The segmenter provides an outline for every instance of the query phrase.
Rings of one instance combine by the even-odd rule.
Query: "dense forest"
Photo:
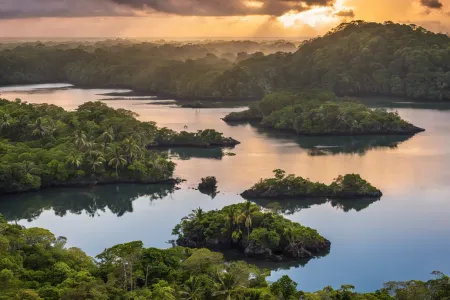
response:
[[[168,157],[166,153],[147,150],[148,146],[157,141],[164,141],[170,143],[181,140],[185,143],[204,144],[218,143],[223,139],[222,134],[212,130],[206,130],[195,133],[183,132],[179,133],[163,128],[158,128],[154,122],[138,122],[135,113],[122,109],[113,109],[101,102],[88,102],[78,107],[76,111],[70,112],[54,105],[42,104],[28,104],[19,100],[14,101],[0,100],[0,194],[29,191],[45,187],[72,185],[94,185],[98,183],[125,182],[123,183],[149,183],[173,181],[172,177],[175,165]]]
[[[329,185],[313,181],[291,174],[287,176],[284,170],[277,169],[273,171],[274,177],[272,178],[262,179],[252,187],[241,194],[244,198],[250,199],[267,198],[286,198],[309,197],[333,197],[338,198],[373,197],[378,198],[382,196],[382,192],[363,179],[357,174],[340,175]]]
[[[292,132],[301,135],[339,135],[382,134],[413,134],[424,130],[405,121],[396,113],[388,112],[384,109],[370,109],[363,104],[346,97],[337,97],[333,92],[313,91],[295,93],[289,92],[280,92],[268,94],[261,100],[250,105],[249,109],[241,112],[233,112],[222,119],[227,122],[254,122],[258,121],[260,126],[267,128]]]
[[[279,41],[271,46],[257,45],[253,42],[215,42],[183,45],[173,44],[102,42],[85,45],[28,43],[0,47],[0,85],[59,82],[98,87],[125,87],[146,92],[182,98],[219,98],[226,99],[259,98],[268,93],[279,90],[303,90],[313,88],[326,89],[340,95],[381,95],[433,100],[450,100],[450,38],[444,34],[436,34],[416,25],[404,25],[387,22],[383,24],[359,21],[341,24],[323,36],[303,42],[295,53],[282,51],[293,51],[293,44]]]
[[[241,261],[225,263],[223,255],[206,249],[193,249],[178,247],[167,249],[144,248],[142,242],[138,241],[117,245],[105,250],[94,259],[88,256],[79,248],[66,248],[67,239],[63,237],[55,237],[50,231],[39,228],[26,228],[19,225],[9,224],[0,215],[0,284],[1,290],[0,299],[45,300],[71,299],[78,300],[86,299],[99,300],[107,299],[164,300],[188,299],[195,300],[229,300],[233,299],[252,300],[263,299],[272,300],[283,299],[288,300],[301,299],[310,300],[331,299],[335,300],[348,299],[384,300],[393,299],[448,299],[450,292],[449,278],[440,272],[433,272],[434,279],[426,281],[387,282],[383,288],[375,292],[362,294],[354,291],[355,287],[347,283],[336,290],[329,286],[317,292],[303,292],[298,284],[285,275],[273,283],[268,283],[266,279],[270,272]]]

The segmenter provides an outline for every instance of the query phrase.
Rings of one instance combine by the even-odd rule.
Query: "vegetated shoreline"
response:
[[[297,199],[301,200],[303,198],[326,198],[331,200],[334,199],[357,199],[362,197],[367,198],[373,198],[379,201],[384,194],[380,191],[379,193],[367,194],[362,195],[355,193],[350,193],[343,195],[336,195],[328,194],[330,195],[309,194],[283,195],[279,195],[263,196],[249,189],[241,193],[240,196],[247,200],[260,199],[280,200],[287,199]]]
[[[368,198],[381,198],[383,194],[381,191],[362,178],[359,174],[352,174],[340,175],[329,185],[322,183],[312,181],[293,174],[286,175],[285,170],[277,169],[273,171],[275,177],[262,179],[240,195],[245,199],[278,199],[314,198],[354,199],[363,197]]]
[[[136,179],[117,179],[105,180],[97,178],[97,180],[95,181],[82,180],[78,182],[54,182],[36,189],[29,189],[22,191],[5,192],[2,194],[0,194],[0,200],[2,196],[23,194],[30,193],[38,192],[44,190],[64,188],[89,188],[97,186],[113,185],[118,184],[124,184],[155,185],[159,185],[157,184],[175,186],[181,183],[184,180],[180,178],[172,178],[163,180],[149,181],[144,181]]]
[[[332,243],[313,229],[287,219],[280,215],[263,211],[258,205],[248,202],[226,206],[219,210],[212,210],[205,213],[201,208],[192,211],[190,215],[184,218],[173,230],[172,234],[178,236],[175,242],[178,246],[193,248],[205,248],[225,251],[238,248],[243,256],[278,262],[311,259],[329,253]]]
[[[159,143],[147,144],[146,149],[156,149],[179,148],[229,148],[231,149],[240,144],[242,144],[240,142],[232,138],[226,138],[226,140],[220,143],[215,142],[211,143],[203,143],[199,144],[193,143]]]
[[[316,136],[364,136],[387,135],[406,135],[413,136],[416,134],[427,131],[426,129],[415,126],[409,131],[396,131],[374,132],[358,132],[354,133],[346,132],[338,132],[316,133],[298,133],[294,130],[282,129],[278,129],[264,126],[257,122],[262,121],[262,118],[254,118],[235,120],[230,120],[225,117],[220,119],[229,124],[250,124],[255,127],[263,129],[274,133],[278,132],[282,132],[292,134],[296,136],[303,136],[307,137]]]

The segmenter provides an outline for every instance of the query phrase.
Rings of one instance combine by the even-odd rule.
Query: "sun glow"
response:
[[[333,6],[327,7],[314,7],[308,10],[300,12],[295,11],[291,11],[287,13],[282,16],[278,17],[278,21],[282,23],[286,27],[292,27],[303,24],[313,27],[324,26],[332,24],[337,23],[342,19],[338,14],[339,12],[352,10],[354,8],[344,5],[344,0],[337,0]]]

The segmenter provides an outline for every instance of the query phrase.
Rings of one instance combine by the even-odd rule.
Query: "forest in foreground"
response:
[[[292,43],[284,42],[256,45],[249,42],[236,42],[189,45],[142,43],[101,43],[72,45],[51,43],[2,45],[0,52],[0,85],[64,82],[82,86],[101,87],[122,87],[153,94],[175,97],[182,99],[231,99],[260,98],[268,93],[280,90],[301,90],[319,88],[334,92],[340,96],[355,96],[374,95],[403,97],[413,99],[450,100],[450,39],[447,35],[434,33],[416,25],[396,24],[391,22],[379,23],[353,21],[340,25],[321,37],[305,41],[295,51]]]
[[[427,281],[388,282],[379,290],[372,293],[356,293],[354,285],[346,284],[337,289],[328,286],[317,292],[301,292],[301,283],[294,282],[286,275],[271,283],[267,281],[270,271],[261,269],[242,261],[226,263],[222,254],[205,249],[194,249],[179,247],[167,249],[145,248],[142,242],[137,241],[116,245],[105,250],[94,258],[87,256],[81,249],[74,247],[66,248],[66,237],[56,237],[50,231],[40,228],[26,228],[20,225],[10,224],[0,215],[0,286],[1,290],[0,299],[5,300],[15,299],[26,300],[90,299],[94,300],[119,299],[142,300],[146,299],[161,300],[189,299],[194,300],[216,300],[229,299],[256,300],[260,299],[275,300],[281,299],[285,300],[302,299],[309,300],[334,299],[338,300],[349,299],[381,300],[396,299],[448,299],[450,295],[450,282],[447,276],[437,271],[433,272],[434,279]]]

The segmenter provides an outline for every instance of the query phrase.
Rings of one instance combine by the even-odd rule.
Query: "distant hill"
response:
[[[303,42],[295,52],[280,52],[295,48],[293,44],[285,41],[270,43],[241,42],[237,41],[181,45],[174,44],[158,45],[150,43],[126,44],[103,42],[85,45],[76,43],[69,45],[25,43],[14,48],[7,48],[0,51],[0,85],[32,83],[66,82],[78,85],[98,87],[123,87],[154,94],[193,99],[219,98],[226,99],[260,98],[268,93],[280,90],[301,91],[316,88],[331,91],[340,96],[383,95],[432,100],[450,100],[450,38],[444,34],[437,34],[415,25],[405,25],[386,22],[382,24],[359,21],[341,24],[323,36]]]
[[[257,57],[243,61],[224,73],[218,80],[218,88],[223,97],[258,97],[277,89],[294,89],[317,88],[328,89],[339,95],[376,95],[399,96],[417,99],[442,100],[450,100],[450,38],[444,34],[437,34],[415,25],[405,25],[386,22],[382,24],[355,21],[340,25],[321,37],[305,41],[294,54],[277,53],[272,55]]]

